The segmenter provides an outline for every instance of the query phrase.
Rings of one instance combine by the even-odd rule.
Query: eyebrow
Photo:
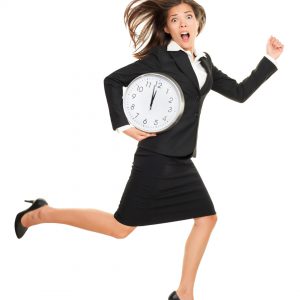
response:
[[[173,14],[175,15],[171,15],[170,17],[177,16],[179,14]],[[189,13],[193,11],[187,11],[183,13]]]

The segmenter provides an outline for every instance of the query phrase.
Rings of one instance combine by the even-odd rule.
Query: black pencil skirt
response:
[[[216,214],[212,200],[199,174],[190,157],[171,157],[160,154],[138,147],[135,153],[130,176],[127,183],[117,210],[114,214],[115,219],[121,223],[130,226],[139,226],[163,223],[194,218]]]

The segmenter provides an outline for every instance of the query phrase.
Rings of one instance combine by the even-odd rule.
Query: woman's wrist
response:
[[[116,131],[119,133],[121,133],[128,129],[133,127],[134,126],[127,124],[129,125],[125,125],[117,128]]]
[[[268,54],[265,54],[265,57],[269,59],[272,63],[274,63],[277,68],[277,62],[275,58]]]

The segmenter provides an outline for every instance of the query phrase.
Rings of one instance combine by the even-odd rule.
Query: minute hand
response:
[[[154,94],[153,92],[150,105],[150,109],[151,111],[152,107],[154,100],[154,99],[156,95],[157,91],[156,89],[154,93],[154,88],[153,90]]]

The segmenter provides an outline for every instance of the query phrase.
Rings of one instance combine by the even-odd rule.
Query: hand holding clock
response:
[[[140,130],[134,127],[133,127],[124,131],[124,133],[138,141],[140,141],[150,137],[156,136],[156,134],[154,133],[148,133]]]

